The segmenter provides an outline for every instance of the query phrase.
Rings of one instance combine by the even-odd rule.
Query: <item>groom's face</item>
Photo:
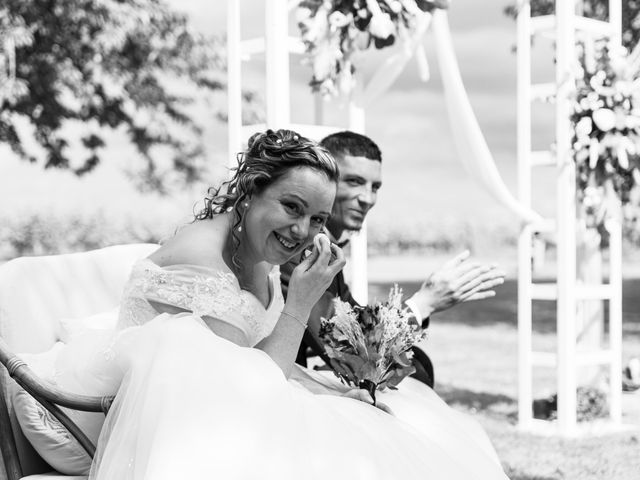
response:
[[[375,204],[377,200],[377,193],[382,184],[381,175],[381,162],[364,157],[358,157],[347,155],[337,155],[340,172],[340,178],[331,218],[328,225],[329,229],[335,234],[347,230],[360,230],[369,211]]]

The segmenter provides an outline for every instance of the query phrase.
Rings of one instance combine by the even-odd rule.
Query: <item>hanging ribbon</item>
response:
[[[501,178],[473,111],[462,81],[457,62],[449,29],[447,13],[442,10],[436,10],[433,15],[433,27],[436,40],[436,50],[444,88],[449,120],[455,135],[455,144],[463,164],[470,175],[479,181],[492,196],[522,220],[526,222],[533,222],[543,220],[539,214],[513,197]]]

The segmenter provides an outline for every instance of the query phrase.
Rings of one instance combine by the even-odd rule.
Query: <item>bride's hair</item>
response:
[[[210,187],[204,201],[204,208],[195,214],[195,220],[209,219],[224,212],[234,212],[234,223],[232,231],[235,252],[240,242],[237,228],[241,225],[244,209],[241,205],[245,199],[260,192],[293,168],[308,167],[325,174],[330,181],[337,183],[339,179],[338,167],[332,155],[323,147],[291,130],[280,129],[276,131],[269,130],[253,135],[248,139],[248,149],[237,154],[238,166],[232,169],[233,173],[232,178],[218,187]],[[233,261],[239,267],[234,252]]]

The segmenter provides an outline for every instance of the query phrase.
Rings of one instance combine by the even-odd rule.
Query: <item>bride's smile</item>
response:
[[[335,193],[335,183],[331,182],[324,173],[307,167],[301,167],[290,170],[259,193],[254,194],[248,202],[244,220],[244,233],[241,245],[245,242],[251,251],[246,252],[253,258],[266,260],[270,264],[281,264],[300,254],[311,242],[314,236],[321,231],[330,214]]]

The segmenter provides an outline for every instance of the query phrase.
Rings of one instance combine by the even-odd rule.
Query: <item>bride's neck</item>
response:
[[[237,278],[242,288],[248,288],[255,284],[256,277],[261,270],[261,265],[265,263],[253,252],[248,241],[243,237],[245,233],[236,231],[236,238],[234,239],[233,229],[235,221],[231,217],[223,251],[223,260]]]

